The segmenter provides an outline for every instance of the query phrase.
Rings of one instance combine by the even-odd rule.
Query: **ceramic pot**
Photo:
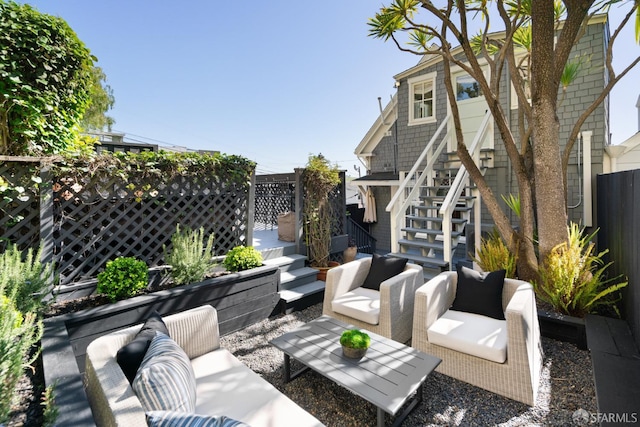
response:
[[[367,350],[367,348],[360,348],[356,349],[350,347],[342,346],[343,355],[348,358],[356,359],[360,359],[361,358],[366,354]]]
[[[340,265],[339,263],[334,261],[330,261],[328,267],[313,267],[318,271],[317,276],[317,280],[324,281],[326,281],[326,275],[328,270],[335,267]]]
[[[355,260],[355,258],[357,254],[357,247],[353,246],[354,247],[348,247],[343,251],[343,255],[344,263],[346,263]]]

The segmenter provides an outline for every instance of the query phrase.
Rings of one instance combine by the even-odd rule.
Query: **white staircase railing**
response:
[[[438,212],[442,215],[442,228],[444,245],[443,252],[444,260],[449,263],[450,270],[453,270],[452,236],[453,227],[452,220],[454,210],[465,186],[468,186],[468,172],[462,164]],[[480,150],[482,147],[482,142],[486,139],[490,125],[491,114],[488,109],[469,148],[470,153],[477,165],[480,165]],[[478,228],[481,223],[480,195],[476,194],[476,200],[474,204],[474,223],[476,228],[474,245],[478,247],[480,243],[480,233]]]
[[[450,113],[441,124],[414,164],[410,171],[408,172],[390,201],[385,208],[386,212],[390,212],[391,220],[391,248],[392,252],[398,252],[399,246],[398,242],[401,231],[403,221],[400,221],[400,215],[404,216],[409,205],[419,194],[420,188],[426,179],[430,176],[434,165],[451,135],[448,130],[444,137],[434,150],[433,149],[439,136],[445,128],[452,128],[447,126],[451,118]],[[419,166],[430,153],[427,163],[419,176],[415,176]],[[414,185],[406,196],[405,192],[412,183]]]

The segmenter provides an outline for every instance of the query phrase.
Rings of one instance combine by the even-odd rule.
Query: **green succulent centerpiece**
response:
[[[340,343],[342,346],[343,354],[345,357],[358,359],[364,356],[370,345],[370,338],[368,334],[357,329],[350,329],[343,332],[340,339]]]

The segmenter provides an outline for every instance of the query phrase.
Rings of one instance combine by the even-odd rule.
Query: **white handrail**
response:
[[[436,140],[451,118],[451,114],[449,114],[441,124],[414,164],[412,168],[408,173],[396,192],[387,205],[385,209],[389,213],[392,209],[393,205],[397,203],[398,200],[411,181],[413,176],[422,162],[434,145]],[[416,183],[416,187],[421,184]],[[432,156],[433,159],[438,156]],[[422,177],[422,182],[425,180]]]
[[[452,222],[453,211],[461,194],[468,179],[468,172],[462,164],[439,210],[443,218],[442,226],[443,238],[443,257],[445,261],[449,263],[450,269],[453,269],[452,260],[452,250],[451,246],[452,232],[453,227]],[[491,116],[492,115],[488,109],[473,140],[469,151],[477,162],[479,149],[483,146],[480,142],[486,138]]]
[[[468,174],[464,165],[461,165],[459,170],[440,208],[439,213],[444,214],[454,206],[461,194],[463,188],[461,184],[466,178]],[[485,138],[491,114],[488,109],[473,140],[469,151],[475,157],[477,150],[482,146],[478,143]]]

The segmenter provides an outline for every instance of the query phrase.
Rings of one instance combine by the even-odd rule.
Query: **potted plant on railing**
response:
[[[322,280],[322,272],[329,268],[333,212],[329,198],[329,194],[340,182],[339,170],[328,161],[322,154],[309,156],[308,162],[303,172],[302,179],[304,196],[303,219],[305,240],[308,250],[309,262],[311,266],[320,270],[319,279]]]

